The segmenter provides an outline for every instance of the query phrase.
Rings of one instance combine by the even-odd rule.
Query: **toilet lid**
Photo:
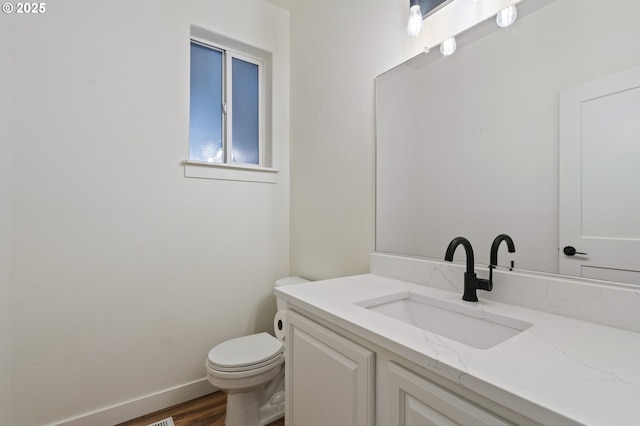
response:
[[[211,349],[208,355],[208,360],[212,365],[229,368],[240,367],[246,367],[262,363],[280,355],[284,352],[284,347],[283,342],[264,332],[261,333],[237,338],[226,341],[218,345]]]

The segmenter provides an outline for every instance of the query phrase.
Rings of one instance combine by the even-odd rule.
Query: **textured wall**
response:
[[[455,1],[428,18],[421,36],[414,39],[407,36],[408,1],[371,0],[365,3],[352,0],[304,0],[293,10],[291,20],[292,93],[291,138],[292,173],[291,194],[291,261],[292,273],[315,279],[348,275],[368,271],[368,256],[375,248],[375,146],[374,81],[376,76],[449,37],[491,16],[511,2],[504,0],[484,0],[472,8],[467,1]]]
[[[11,305],[10,301],[11,293],[11,272],[10,268],[11,262],[11,148],[12,126],[11,114],[12,60],[12,34],[13,20],[8,16],[0,16],[0,425],[9,425],[11,413],[10,385],[11,367]]]
[[[289,13],[262,0],[188,1],[67,0],[48,4],[46,14],[16,20],[14,46],[13,241],[13,426],[47,424],[126,402],[205,378],[204,361],[209,348],[225,339],[272,328],[275,300],[272,294],[272,281],[288,273],[288,217]],[[188,154],[189,24],[195,24],[273,53],[275,73],[273,106],[275,166],[281,169],[276,185],[186,178],[180,163]]]

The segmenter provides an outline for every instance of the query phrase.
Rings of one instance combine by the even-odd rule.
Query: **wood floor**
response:
[[[226,393],[219,391],[163,410],[140,417],[115,426],[145,426],[164,419],[171,416],[176,426],[224,426],[224,421],[226,402]],[[268,426],[284,426],[284,419],[282,418],[269,424]]]

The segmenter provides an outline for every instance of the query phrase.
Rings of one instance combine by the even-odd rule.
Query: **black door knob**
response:
[[[563,250],[564,254],[568,256],[573,256],[577,254],[582,255],[587,255],[587,253],[575,251],[577,250],[572,246],[565,246]]]

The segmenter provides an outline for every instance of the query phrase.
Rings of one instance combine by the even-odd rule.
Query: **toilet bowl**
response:
[[[266,333],[260,333],[226,341],[214,347],[208,354],[206,365],[207,374],[209,382],[227,393],[227,406],[225,426],[258,426],[265,425],[282,416],[284,409],[284,371],[283,367],[284,359],[284,346],[283,342]],[[269,392],[266,385],[277,379],[280,383],[271,386],[273,392]],[[282,395],[276,395],[278,390],[282,390]]]
[[[225,426],[263,426],[284,416],[284,342],[265,332],[236,338],[220,343],[210,350],[206,362],[206,369],[209,382],[227,394]],[[297,277],[288,277],[275,282],[275,286],[298,284],[308,280]],[[278,299],[278,309],[283,309],[283,302]]]

